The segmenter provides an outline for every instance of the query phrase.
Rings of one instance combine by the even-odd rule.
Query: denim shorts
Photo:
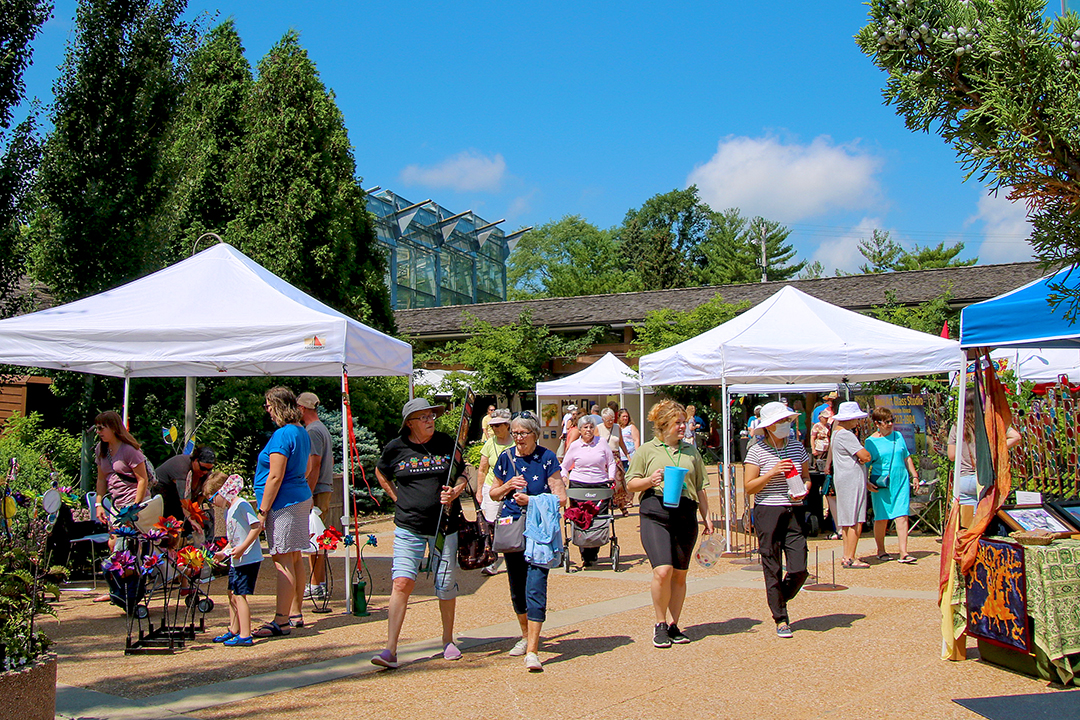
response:
[[[403,578],[415,580],[430,547],[434,557],[433,565],[435,594],[438,599],[445,600],[456,598],[459,588],[456,580],[458,535],[456,532],[446,536],[441,556],[434,548],[435,536],[420,535],[402,527],[396,527],[394,533],[392,579]]]
[[[977,505],[979,501],[979,488],[977,475],[973,474],[969,475],[961,475],[956,484],[956,489],[959,505]]]
[[[233,595],[240,596],[254,595],[256,583],[261,564],[260,562],[253,562],[238,566],[230,566],[228,574],[228,589]]]

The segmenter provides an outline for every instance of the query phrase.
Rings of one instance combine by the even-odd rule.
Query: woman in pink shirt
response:
[[[581,436],[569,445],[561,465],[563,476],[567,478],[569,488],[606,486],[614,487],[616,475],[616,460],[608,444],[598,437],[594,416],[586,415],[576,423]],[[594,564],[599,554],[599,547],[581,548],[583,565],[588,567]],[[605,502],[599,510],[606,513],[609,502]]]

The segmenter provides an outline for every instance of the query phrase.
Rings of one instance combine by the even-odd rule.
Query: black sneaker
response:
[[[686,644],[691,642],[691,639],[682,632],[675,623],[671,623],[668,627],[668,636],[671,642],[675,644]]]
[[[653,643],[655,648],[669,648],[672,644],[672,639],[669,635],[667,623],[660,623],[655,625]]]

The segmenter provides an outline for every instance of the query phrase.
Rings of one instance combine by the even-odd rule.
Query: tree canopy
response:
[[[964,249],[963,241],[947,247],[943,241],[936,246],[923,247],[917,244],[911,250],[907,250],[890,238],[889,232],[874,229],[869,239],[860,240],[858,246],[859,252],[868,261],[859,266],[859,272],[866,274],[900,271],[969,266],[977,263],[977,258],[962,260],[956,258]]]
[[[720,325],[732,319],[738,314],[750,308],[751,304],[747,301],[738,304],[726,303],[719,293],[709,301],[691,310],[679,310],[668,308],[648,312],[642,322],[634,324],[636,335],[633,348],[627,356],[636,357],[665,349]]]
[[[1025,201],[1034,230],[1031,240],[1037,256],[1050,267],[1080,263],[1080,92],[1080,17],[1073,11],[1051,20],[1045,17],[1046,0],[942,0],[916,3],[912,0],[869,0],[869,22],[856,36],[857,45],[888,75],[883,94],[912,131],[935,132],[954,147],[967,175],[988,183],[992,191],[1005,190],[1010,199]],[[1071,315],[1080,303],[1080,290],[1061,289]]]

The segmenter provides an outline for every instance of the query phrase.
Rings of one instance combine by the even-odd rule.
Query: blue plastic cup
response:
[[[664,471],[663,498],[662,502],[665,507],[671,508],[675,508],[679,506],[683,487],[688,469],[676,466],[665,466]]]

